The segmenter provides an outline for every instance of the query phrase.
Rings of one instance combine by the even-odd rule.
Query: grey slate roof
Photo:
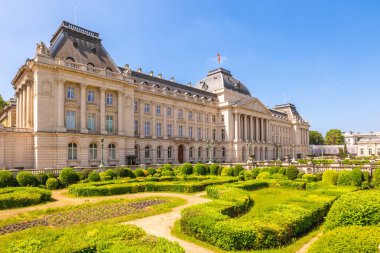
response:
[[[65,60],[70,57],[77,63],[87,64],[91,63],[95,67],[104,69],[108,68],[114,72],[119,72],[119,69],[101,44],[101,39],[99,38],[99,34],[69,23],[64,20],[61,25],[53,36],[50,42],[50,51],[53,58],[57,58]]]
[[[231,72],[227,70],[222,68],[220,68],[213,70],[208,72],[208,73],[207,77],[198,82],[195,86],[199,89],[210,91],[210,92],[225,88],[226,89],[232,90],[243,94],[251,96],[251,95],[247,87],[242,83],[231,75]]]

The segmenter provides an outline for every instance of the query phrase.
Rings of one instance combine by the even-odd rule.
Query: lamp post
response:
[[[216,141],[207,139],[206,141],[207,147],[209,151],[209,155],[210,159],[208,163],[208,164],[212,164],[212,157],[213,151],[213,147],[215,143],[215,142]]]
[[[101,168],[105,167],[104,164],[104,139],[105,138],[101,137],[101,165],[100,163],[99,168]]]
[[[281,147],[280,144],[276,144],[277,150],[277,160],[280,160],[280,156],[279,149]]]
[[[293,143],[292,148],[292,154],[293,158],[292,156],[292,162],[296,162],[295,157],[295,146]]]

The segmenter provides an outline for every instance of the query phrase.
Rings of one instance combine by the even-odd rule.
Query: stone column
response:
[[[238,115],[236,112],[234,115],[234,133],[235,139],[234,137],[235,142],[237,142],[239,138],[238,133],[239,124],[238,123]]]
[[[27,83],[26,90],[26,112],[25,110],[26,116],[26,127],[29,128],[31,127],[31,83]]]
[[[57,131],[60,132],[65,132],[66,130],[64,122],[65,109],[64,108],[65,95],[64,88],[64,82],[63,80],[59,80],[58,83],[58,92],[57,96],[58,108],[58,126]]]
[[[254,123],[253,116],[250,116],[250,130],[249,128],[250,134],[250,141],[253,141],[254,139],[254,133],[253,129],[254,131],[253,127]]]
[[[177,125],[178,111],[175,107],[174,105],[173,107],[173,111],[172,109],[173,116],[174,122],[173,120],[172,132],[172,136],[173,138],[178,137],[177,129]],[[173,152],[172,157],[175,157]],[[174,153],[174,148],[173,151]]]
[[[123,104],[124,96],[125,96],[123,91],[118,91],[118,109],[117,107],[118,113],[118,135],[124,135],[124,128],[123,111]]]
[[[264,142],[264,120],[265,119],[261,118],[261,125],[260,134],[260,138],[261,142]]]
[[[16,91],[16,127],[19,128],[20,126],[19,120],[20,118],[20,96],[19,91]]]
[[[259,120],[257,116],[256,118],[256,122],[255,126],[256,130],[256,142],[259,142],[260,138],[259,137]]]
[[[139,128],[140,138],[144,138],[144,110],[145,110],[144,107],[144,102],[140,100],[139,113]]]
[[[157,135],[156,130],[156,112],[155,108],[156,109],[153,103],[152,104],[152,127],[151,131],[152,135],[152,138],[156,138]]]
[[[165,105],[162,106],[163,112],[163,123],[164,121],[163,125],[162,130],[163,128],[162,132],[163,130],[162,134],[164,135],[162,135],[164,139],[165,139],[169,138],[167,136],[167,106]],[[163,149],[162,152],[164,152]],[[164,154],[163,157],[165,157]]]
[[[105,116],[106,118],[105,111],[105,88],[101,87],[100,90],[100,128],[101,134],[107,134],[107,132],[105,126]]]
[[[248,138],[248,119],[247,115],[244,115],[244,136],[243,140],[247,140]]]
[[[88,133],[88,130],[86,126],[87,110],[87,104],[86,91],[87,85],[85,84],[81,84],[80,97],[80,129],[81,133]]]

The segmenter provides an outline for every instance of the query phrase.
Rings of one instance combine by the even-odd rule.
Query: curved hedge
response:
[[[2,170],[0,170],[0,188],[7,187],[9,187],[13,186],[15,179],[14,181],[13,175],[10,171]]]
[[[333,205],[331,209],[326,218],[325,227],[327,229],[332,229],[336,227],[356,225],[366,226],[369,225],[380,225],[380,191],[375,190],[371,191],[362,191],[354,192],[342,195]]]
[[[256,198],[251,199],[248,192],[230,187],[224,186],[207,187],[207,195],[216,199],[211,202],[190,207],[183,210],[180,222],[182,232],[195,237],[225,250],[242,250],[272,248],[278,247],[289,242],[295,237],[307,231],[315,224],[323,219],[327,212],[335,197],[325,196],[308,195],[306,191],[299,191],[282,189],[282,191],[291,191],[306,197],[300,197],[292,196],[281,203],[265,207],[261,206],[259,211],[253,211],[258,203],[255,202],[254,207],[250,209],[250,205]],[[269,188],[261,191],[268,191],[279,190]]]
[[[157,191],[176,192],[182,192],[189,193],[201,191],[205,190],[207,186],[217,184],[229,183],[238,181],[235,179],[228,178],[226,179],[212,180],[214,179],[199,181],[183,181],[161,182],[154,182],[156,181],[146,182],[125,183],[118,181],[113,181],[93,183],[87,183],[71,185],[68,187],[69,193],[78,196],[106,196],[142,192],[153,192]]]
[[[48,190],[39,188],[31,187],[9,187],[7,188],[0,189],[0,210],[14,208],[22,207],[31,205],[35,205],[43,202],[51,200],[51,192]]]
[[[308,253],[326,253],[359,252],[378,252],[380,243],[380,227],[374,227],[368,226],[364,227],[356,226],[352,226],[348,227],[344,227],[335,229],[326,233],[320,238],[309,248]]]

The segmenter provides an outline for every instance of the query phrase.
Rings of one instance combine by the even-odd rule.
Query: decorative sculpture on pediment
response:
[[[36,54],[39,55],[44,55],[51,56],[50,51],[42,41],[39,43],[37,43],[36,50]]]
[[[123,75],[124,77],[131,76],[131,69],[127,63],[125,66],[124,72],[123,70]]]

